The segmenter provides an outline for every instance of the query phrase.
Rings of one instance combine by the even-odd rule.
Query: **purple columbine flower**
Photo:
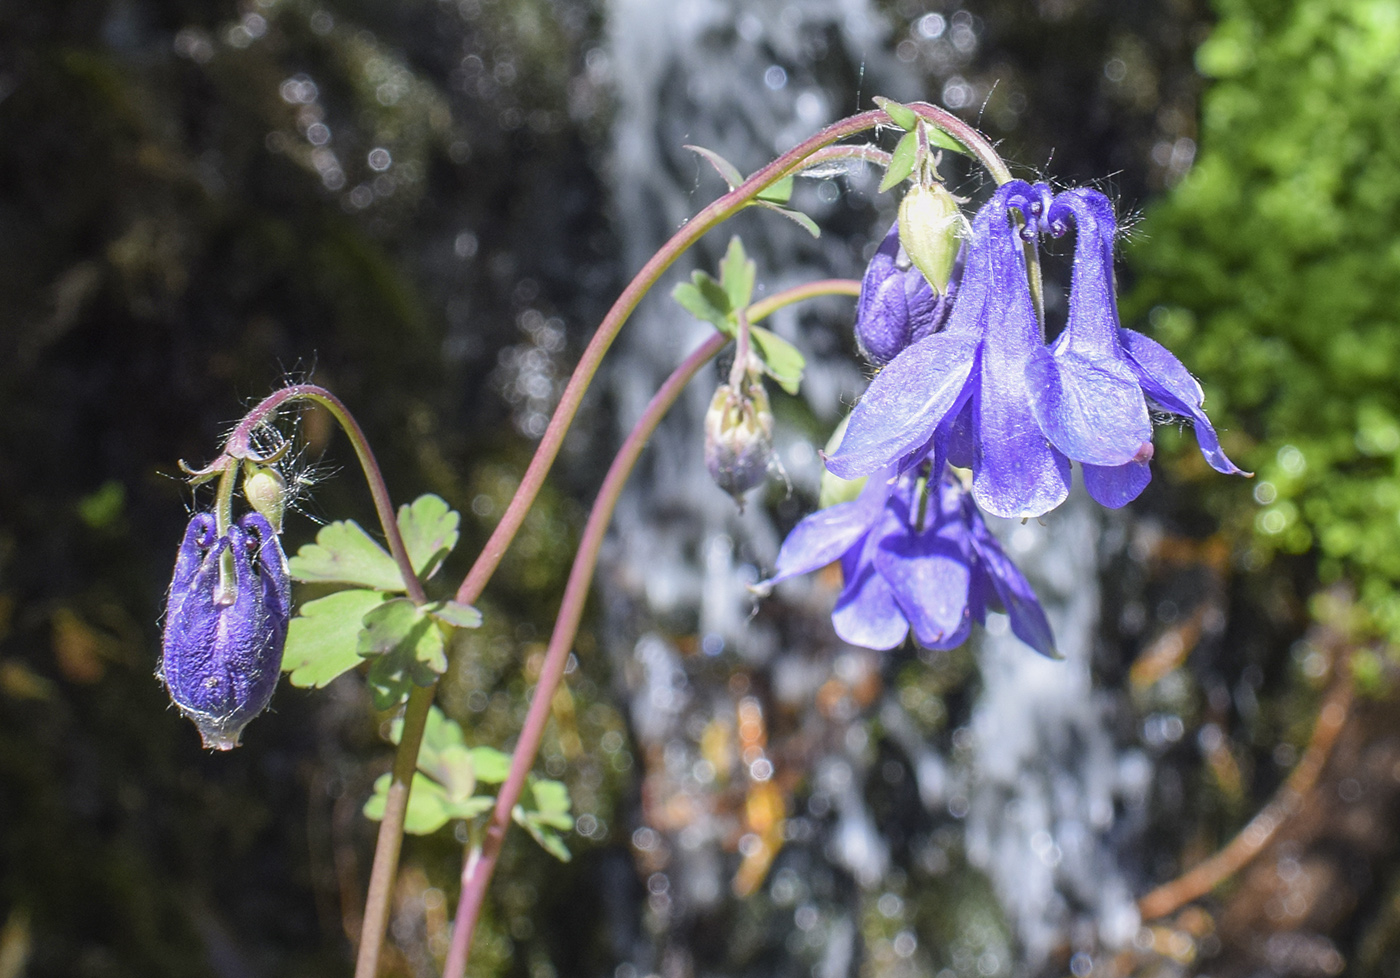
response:
[[[960,289],[946,328],[911,345],[877,375],[852,414],[843,442],[826,464],[837,477],[853,479],[892,464],[904,468],[932,453],[936,470],[945,456],[973,470],[972,495],[980,508],[1000,516],[1025,518],[1043,515],[1067,497],[1070,481],[1069,460],[1045,439],[1032,413],[1024,374],[1033,354],[1043,346],[1043,334],[1031,300],[1020,236],[1007,219],[1011,207],[1020,209],[1034,229],[1049,197],[1048,188],[1012,180],[1000,187],[975,217]]]
[[[1087,492],[1104,506],[1120,507],[1138,496],[1150,480],[1152,426],[1147,399],[1166,411],[1191,418],[1202,453],[1211,466],[1225,475],[1242,473],[1221,450],[1216,433],[1202,409],[1203,391],[1179,361],[1159,343],[1119,325],[1113,279],[1113,250],[1116,226],[1111,202],[1098,191],[1082,188],[1060,193],[1043,215],[1044,226],[1056,237],[1064,235],[1071,216],[1077,228],[1067,327],[1050,347],[1037,350],[1025,371],[1034,416],[1047,439],[1066,456],[1082,464]]]
[[[831,616],[836,633],[850,644],[884,650],[900,645],[911,630],[922,647],[951,649],[965,642],[973,623],[984,623],[988,608],[998,603],[1007,610],[1014,634],[1043,655],[1056,656],[1051,628],[1029,584],[1003,552],[958,480],[947,472],[926,485],[913,470],[896,476],[892,467],[872,475],[858,498],[811,514],[794,528],[781,547],[771,584],[841,560],[844,585]]]
[[[935,333],[943,324],[952,306],[960,270],[955,263],[946,296],[937,294],[924,275],[900,254],[899,225],[896,221],[873,256],[863,277],[855,327],[855,335],[863,353],[875,365],[885,365],[911,344]]]
[[[1105,506],[1121,506],[1137,496],[1149,481],[1152,425],[1147,403],[1192,419],[1206,461],[1223,474],[1241,472],[1224,454],[1202,407],[1203,391],[1176,358],[1154,341],[1118,325],[1112,273],[1113,220],[1111,204],[1096,191],[1079,188],[1053,198],[1047,185],[1012,181],[1001,186],[976,216],[958,297],[944,330],[913,343],[878,374],[852,414],[844,440],[826,464],[833,474],[849,480],[893,464],[903,470],[926,456],[973,469],[972,495],[980,508],[1003,517],[1035,518],[1056,507],[1068,495],[1071,458],[1082,464],[1089,493]],[[1078,226],[1068,327],[1048,350],[1030,296],[1022,244],[1046,230],[1063,235],[1072,216]],[[1019,234],[1007,217],[1012,207],[1021,211],[1025,225]]]
[[[248,513],[219,537],[213,515],[202,513],[191,518],[178,554],[166,611],[160,676],[176,706],[198,726],[205,746],[225,751],[237,746],[242,728],[269,704],[278,679],[290,612],[290,586],[285,557],[270,523],[258,513]],[[226,581],[221,569],[225,553],[230,554],[234,575]]]

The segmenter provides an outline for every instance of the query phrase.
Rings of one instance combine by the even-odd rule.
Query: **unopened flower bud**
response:
[[[955,266],[942,294],[936,293],[922,272],[909,264],[909,257],[900,249],[901,225],[896,220],[872,258],[863,277],[854,332],[862,352],[874,364],[881,366],[891,361],[909,345],[940,330],[952,307],[952,293],[956,290],[959,269]]]
[[[705,462],[711,476],[719,487],[732,495],[742,508],[742,494],[764,482],[772,457],[773,414],[762,383],[754,382],[737,391],[729,384],[720,385],[713,398],[705,419]]]
[[[191,519],[178,553],[165,616],[162,663],[159,674],[176,706],[198,726],[205,746],[223,751],[237,746],[242,728],[268,705],[278,679],[290,612],[290,586],[285,557],[269,520],[257,513],[248,513],[220,537],[214,516],[202,512]]]
[[[900,241],[907,255],[940,296],[947,293],[949,281],[960,245],[965,222],[957,201],[942,184],[913,186],[906,194],[899,208]]]
[[[275,533],[281,534],[288,495],[286,481],[279,471],[271,466],[245,464],[243,486],[243,495],[252,508],[266,518]]]

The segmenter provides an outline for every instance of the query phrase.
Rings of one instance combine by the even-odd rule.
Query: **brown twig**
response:
[[[1315,786],[1343,727],[1353,701],[1354,687],[1347,657],[1339,656],[1334,663],[1336,677],[1322,704],[1308,745],[1302,758],[1274,797],[1224,848],[1183,875],[1151,891],[1138,901],[1138,908],[1143,921],[1166,917],[1186,904],[1203,896],[1245,866],[1267,846],[1284,823],[1301,808],[1302,801]]]

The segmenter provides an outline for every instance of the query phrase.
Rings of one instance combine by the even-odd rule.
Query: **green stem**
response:
[[[606,475],[584,529],[524,725],[512,755],[511,768],[499,794],[479,852],[473,852],[474,865],[464,869],[462,891],[443,978],[463,978],[471,940],[512,815],[538,751],[552,703],[578,629],[603,540],[625,483],[656,427],[692,377],[724,347],[728,338],[717,333],[691,354],[662,384],[621,446]],[[860,283],[849,280],[824,280],[780,292],[744,311],[748,320],[756,321],[789,304],[811,297],[830,294],[859,295]]]

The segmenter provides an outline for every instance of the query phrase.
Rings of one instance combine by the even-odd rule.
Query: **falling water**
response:
[[[1124,944],[1137,930],[1131,883],[1119,860],[1150,779],[1150,763],[1139,751],[1121,749],[1112,727],[1115,698],[1093,688],[1090,664],[1100,604],[1096,582],[1099,517],[1087,503],[1075,500],[1040,524],[998,528],[1045,601],[1066,661],[1045,662],[1009,635],[1005,617],[994,615],[980,644],[981,695],[953,739],[964,750],[924,736],[891,694],[863,704],[858,691],[881,684],[881,657],[842,646],[829,632],[830,590],[808,580],[786,585],[755,618],[748,588],[771,568],[782,534],[771,510],[751,504],[741,515],[703,469],[701,420],[713,390],[713,374],[703,374],[661,427],[618,511],[603,576],[610,650],[625,675],[645,778],[638,820],[648,833],[633,844],[646,881],[649,943],[619,950],[636,972],[691,973],[697,968],[681,937],[700,920],[730,921],[718,911],[734,892],[762,880],[773,850],[784,849],[765,885],[774,908],[793,908],[787,935],[769,939],[806,957],[813,975],[851,975],[862,965],[860,901],[823,880],[852,880],[895,920],[907,867],[895,866],[891,839],[868,802],[878,754],[861,717],[878,717],[879,732],[912,768],[926,831],[961,833],[968,860],[990,877],[1025,966],[1040,967],[1050,955]],[[858,96],[926,97],[917,74],[893,56],[892,26],[867,0],[784,2],[613,0],[605,56],[617,98],[610,178],[626,266],[637,269],[675,229],[724,188],[684,144],[705,145],[749,172],[826,123],[856,109]],[[828,228],[818,243],[771,213],[735,222],[769,292],[813,277],[859,276],[862,254],[884,225],[871,207],[876,177],[858,168],[843,177],[855,206],[837,206],[834,181],[805,181],[794,201]],[[619,349],[610,382],[623,432],[663,378],[709,331],[660,293],[641,306]],[[829,428],[863,385],[862,369],[849,357],[850,303],[828,302],[814,315],[789,311],[770,324],[809,358],[803,394],[808,411]],[[784,839],[766,839],[751,810],[773,768],[761,737],[779,714],[794,714],[807,750],[806,811],[790,811]],[[807,438],[786,425],[779,439],[779,459],[800,500],[814,500],[820,462]],[[1019,973],[1006,949],[979,937],[979,955],[934,953],[958,974]],[[811,706],[835,681],[861,709],[834,707],[822,719]],[[742,712],[766,697],[771,717],[746,742]],[[723,803],[722,785],[748,774],[745,809]],[[714,268],[727,233],[697,249],[695,267]],[[738,949],[711,955],[737,967]]]

